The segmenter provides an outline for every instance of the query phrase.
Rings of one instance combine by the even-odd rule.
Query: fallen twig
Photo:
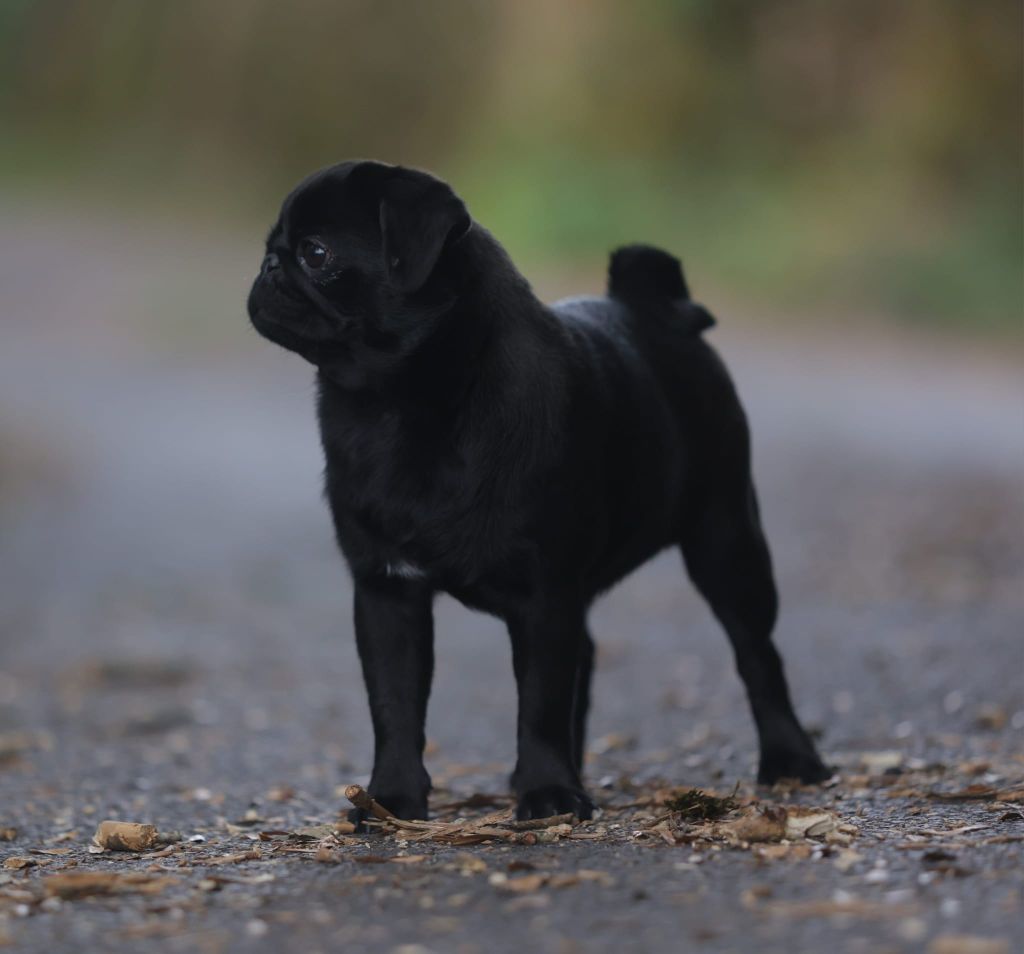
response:
[[[529,845],[555,842],[571,833],[574,816],[567,814],[541,819],[518,821],[512,819],[508,810],[499,811],[471,820],[462,819],[451,822],[400,819],[381,806],[360,786],[352,785],[345,789],[346,797],[358,808],[366,810],[373,817],[366,819],[366,824],[394,834],[400,833],[407,841],[426,841],[463,846],[494,840],[499,840],[507,843]]]
[[[544,829],[563,824],[572,824],[575,817],[572,813],[567,813],[538,819],[513,820],[503,823],[507,828],[517,831],[522,831]]]
[[[358,809],[365,810],[377,819],[386,820],[395,819],[394,814],[375,800],[361,785],[348,785],[345,790],[346,798]]]

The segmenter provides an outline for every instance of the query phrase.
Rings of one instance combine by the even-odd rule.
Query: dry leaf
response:
[[[594,740],[590,746],[590,750],[596,754],[602,755],[611,752],[634,747],[636,743],[636,738],[630,734],[618,732],[613,732]]]
[[[287,832],[271,831],[260,833],[261,837],[266,836],[270,837],[279,834],[284,834],[296,840],[319,841],[340,834],[352,834],[355,830],[355,825],[346,821],[302,827]]]
[[[927,954],[1010,954],[1010,946],[1007,940],[965,935],[941,935],[932,940],[927,949]]]
[[[0,841],[12,841],[16,839],[17,835],[17,829],[13,827],[0,828]]]
[[[705,792],[699,789],[692,789],[674,792],[664,799],[665,807],[669,810],[686,816],[690,819],[717,820],[735,810],[739,805],[735,797],[738,786],[732,794],[724,797]]]
[[[821,809],[813,809],[798,807],[791,807],[786,810],[785,831],[785,837],[791,839],[821,837],[832,831],[837,827],[836,818],[831,812]]]
[[[756,856],[766,860],[777,860],[781,859],[796,860],[803,860],[809,858],[812,853],[812,846],[805,843],[798,844],[772,844],[764,845],[756,849]]]
[[[1000,706],[992,704],[984,704],[979,706],[975,722],[976,726],[980,729],[997,731],[1003,728],[1008,720],[1006,711]]]
[[[582,881],[588,881],[598,883],[605,887],[612,887],[616,884],[615,879],[609,872],[603,870],[587,869],[581,869],[576,872],[578,878]]]
[[[263,856],[261,852],[257,847],[246,851],[223,855],[204,859],[197,861],[197,864],[214,866],[218,865],[235,864],[247,861],[261,860]]]
[[[576,817],[571,812],[543,818],[523,820],[507,819],[496,817],[494,821],[499,822],[505,827],[515,831],[537,830],[551,828],[566,824],[571,824]]]
[[[666,820],[647,829],[640,834],[652,835],[656,835],[668,844],[674,846],[678,844],[679,840],[674,830]]]
[[[451,860],[461,873],[471,873],[476,874],[485,872],[489,869],[487,863],[483,858],[478,855],[467,852],[460,852]]]
[[[761,905],[758,909],[774,915],[793,918],[816,918],[834,916],[849,916],[873,919],[883,917],[906,917],[914,914],[914,909],[907,905],[866,901],[854,898],[839,900],[781,901]]]
[[[53,745],[52,735],[45,731],[19,730],[15,731],[0,732],[0,764],[15,761],[28,752],[37,749],[50,750]]]
[[[506,879],[496,884],[503,890],[515,893],[527,893],[539,890],[548,882],[550,876],[546,873],[536,873]]]
[[[549,887],[556,888],[563,888],[578,885],[582,880],[578,873],[569,872],[563,873],[552,873],[548,878],[547,883]]]
[[[95,872],[79,871],[52,875],[44,879],[43,888],[48,895],[70,900],[88,896],[127,893],[155,894],[178,882],[178,878],[140,873],[106,872]]]
[[[136,659],[127,658],[90,661],[65,674],[64,681],[71,685],[109,689],[150,689],[182,686],[196,675],[191,667],[177,660],[148,659],[140,658]]]
[[[780,841],[786,834],[786,810],[778,807],[768,807],[763,809],[748,809],[745,813],[734,819],[716,824],[712,827],[713,834],[719,837],[723,837],[732,842],[769,842]]]
[[[8,870],[20,870],[37,865],[39,863],[35,860],[30,858],[13,856],[5,859],[3,867]]]
[[[481,793],[474,793],[464,798],[437,806],[436,810],[439,814],[468,808],[472,809],[490,807],[507,804],[511,801],[510,796]]]
[[[825,843],[831,845],[837,845],[841,847],[847,847],[853,842],[853,836],[837,829],[826,832],[824,836]]]
[[[903,753],[897,750],[884,750],[860,753],[860,761],[870,773],[880,775],[889,770],[901,767],[904,761]]]
[[[834,864],[838,870],[845,873],[851,869],[854,865],[863,860],[863,855],[851,849],[842,849],[836,857]]]
[[[909,833],[912,834],[936,837],[944,837],[955,836],[982,830],[987,830],[990,826],[982,824],[972,824],[949,829],[914,829]]]
[[[978,783],[974,783],[959,791],[948,792],[932,791],[927,793],[930,798],[948,801],[994,799],[1001,793],[991,786]]]

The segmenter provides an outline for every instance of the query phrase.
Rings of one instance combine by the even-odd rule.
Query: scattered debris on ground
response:
[[[22,828],[25,814],[17,811],[0,820],[0,939],[17,938],[20,920],[121,911],[118,936],[128,939],[175,937],[193,911],[269,909],[245,922],[245,937],[259,937],[290,916],[280,906],[311,883],[334,883],[367,899],[416,898],[423,909],[444,911],[428,924],[457,925],[460,914],[488,904],[511,915],[543,909],[579,892],[596,893],[596,906],[627,910],[656,890],[675,904],[690,904],[713,882],[717,893],[732,885],[736,912],[767,931],[781,922],[859,925],[933,954],[1007,954],[1014,949],[1009,936],[938,930],[925,917],[939,903],[945,919],[960,911],[957,886],[985,880],[989,892],[1006,883],[1002,904],[1007,912],[1021,910],[1021,893],[1009,879],[1024,851],[1024,775],[1020,758],[928,762],[885,751],[840,754],[842,772],[820,788],[781,784],[770,789],[746,783],[715,789],[676,786],[649,775],[641,782],[622,772],[597,790],[597,817],[585,822],[568,815],[519,822],[510,795],[460,789],[461,767],[441,777],[430,820],[400,820],[359,785],[337,786],[333,806],[303,791],[299,780],[275,785],[244,808],[230,811],[226,797],[213,786],[183,788],[178,797],[197,820],[189,828],[187,813],[163,818],[143,791],[129,802],[138,813],[82,825],[92,807],[58,811],[48,829]],[[349,805],[366,815],[360,830],[349,818]],[[743,876],[707,882],[727,866]],[[664,872],[656,886],[636,873]],[[954,892],[937,901],[927,897],[939,889]]]
[[[100,849],[116,851],[130,851],[139,852],[148,850],[159,844],[168,844],[182,840],[181,834],[176,832],[160,833],[154,825],[108,820],[100,823],[93,837],[93,845]]]
[[[738,785],[731,795],[724,797],[710,795],[699,789],[689,789],[670,796],[665,801],[665,806],[671,811],[686,817],[707,820],[717,820],[732,811],[738,806],[735,796],[738,789]]]

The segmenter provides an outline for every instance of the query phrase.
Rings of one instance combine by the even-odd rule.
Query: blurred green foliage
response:
[[[177,0],[0,0],[0,119],[4,141],[0,183],[61,194],[89,189],[190,214],[269,221],[282,192],[313,167],[357,155],[428,167],[453,181],[475,214],[525,261],[584,261],[628,240],[656,241],[683,255],[698,291],[705,282],[781,306],[824,307],[850,314],[865,309],[980,329],[1022,326],[1022,8],[1019,0],[632,0],[434,0],[430,3],[389,0]]]

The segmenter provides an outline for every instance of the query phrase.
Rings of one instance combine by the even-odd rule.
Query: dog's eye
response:
[[[298,257],[300,262],[312,272],[323,268],[330,258],[330,252],[320,241],[313,239],[305,239],[300,244],[298,250]]]

